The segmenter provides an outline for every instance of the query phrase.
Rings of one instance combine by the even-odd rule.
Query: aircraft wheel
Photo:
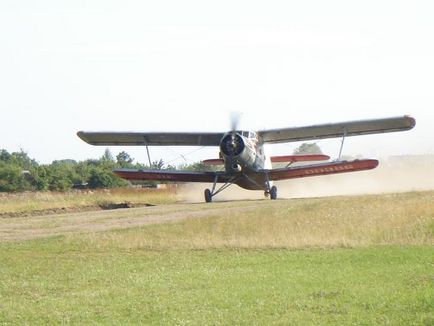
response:
[[[212,195],[210,190],[209,189],[205,189],[204,194],[205,198],[205,202],[209,203],[212,202]]]
[[[276,186],[272,186],[270,190],[270,196],[271,200],[273,200],[277,199],[277,188]]]

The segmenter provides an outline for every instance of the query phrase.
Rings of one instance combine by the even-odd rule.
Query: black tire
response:
[[[209,189],[205,189],[204,193],[205,201],[205,202],[209,203],[212,202],[212,195],[210,190]]]
[[[271,200],[276,200],[277,198],[277,188],[276,186],[272,186],[270,190],[270,196]]]

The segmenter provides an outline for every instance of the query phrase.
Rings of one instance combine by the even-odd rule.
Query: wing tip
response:
[[[86,137],[86,132],[82,131],[78,131],[76,134],[81,140],[87,143],[92,145],[92,144],[89,139],[90,138]]]
[[[416,119],[413,117],[409,115],[405,115],[404,117],[406,121],[408,128],[409,129],[413,129],[416,125]]]

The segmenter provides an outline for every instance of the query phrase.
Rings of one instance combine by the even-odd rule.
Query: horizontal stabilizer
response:
[[[274,163],[284,163],[289,162],[287,163],[299,162],[320,161],[325,161],[330,159],[330,157],[326,155],[319,155],[321,154],[315,155],[309,154],[307,155],[295,155],[279,156],[275,156],[271,157],[271,162]]]

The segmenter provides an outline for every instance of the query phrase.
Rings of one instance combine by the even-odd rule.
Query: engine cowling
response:
[[[220,147],[221,151],[225,156],[230,157],[236,157],[240,155],[243,151],[245,147],[245,144],[242,136],[236,133],[230,133],[225,136],[220,143]]]
[[[225,168],[227,172],[236,173],[240,172],[244,169],[252,167],[255,161],[256,155],[255,151],[250,147],[252,146],[247,146],[247,140],[241,135],[237,133],[230,133],[225,135],[220,143],[220,149],[225,161]]]

